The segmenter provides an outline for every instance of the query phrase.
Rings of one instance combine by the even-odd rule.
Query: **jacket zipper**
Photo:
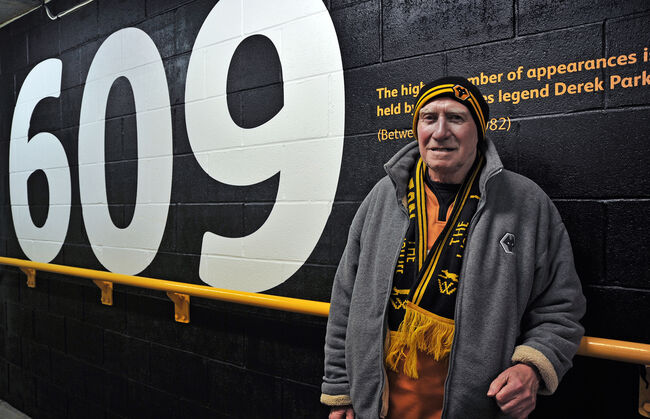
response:
[[[446,412],[449,401],[448,395],[449,379],[452,373],[455,357],[455,349],[457,342],[455,338],[452,343],[449,359],[449,366],[444,386],[443,405],[441,419],[445,419],[447,416]],[[466,270],[466,263],[462,264],[460,275],[461,280],[459,284],[454,316],[455,322],[455,330],[454,334],[458,337],[458,329],[460,324],[459,309],[462,300],[461,298],[464,281],[462,279]],[[481,199],[476,212],[470,221],[465,251],[466,255],[469,248],[471,235],[479,217],[485,205],[485,199]],[[486,180],[484,196],[487,196],[487,189],[489,181],[504,169],[500,168],[489,175]]]
[[[384,364],[384,347],[387,331],[387,310],[391,294],[389,286],[384,306],[383,319],[384,317],[382,336],[380,343],[380,370],[382,371],[380,383],[381,382],[379,395],[381,400],[379,408],[378,416],[381,417],[381,413],[384,402],[383,397],[387,377]],[[406,217],[406,225],[402,234],[401,237],[404,237],[408,229],[409,223],[408,213],[401,200],[398,200],[398,204],[402,212]],[[400,241],[395,257],[394,257],[392,266],[396,266],[397,260],[398,260],[402,245],[402,241]],[[392,276],[391,278],[391,284],[392,282]]]

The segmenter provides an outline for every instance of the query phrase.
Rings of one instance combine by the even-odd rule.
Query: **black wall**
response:
[[[419,84],[450,73],[474,76],[503,73],[502,82],[480,86],[483,93],[496,98],[490,106],[495,123],[488,135],[495,141],[506,167],[532,178],[551,196],[561,213],[570,235],[588,306],[585,322],[586,335],[650,343],[650,244],[650,148],[648,144],[650,85],[609,89],[610,75],[632,76],[650,72],[650,63],[643,60],[644,47],[650,47],[650,4],[646,1],[594,1],[498,0],[463,2],[325,0],[339,38],[345,77],[345,139],[341,174],[332,213],[319,243],[302,269],[268,293],[327,302],[336,265],[345,245],[347,228],[359,203],[383,173],[382,164],[409,140],[381,138],[381,131],[409,129],[408,115],[377,116],[377,108],[410,101],[408,96],[380,100],[376,88]],[[192,298],[190,325],[173,322],[173,306],[162,293],[116,286],[113,308],[100,305],[99,290],[88,281],[38,272],[36,289],[26,288],[22,272],[6,267],[0,277],[0,397],[34,417],[275,417],[325,417],[327,410],[318,404],[325,320]],[[61,98],[46,99],[36,107],[29,132],[52,131],[61,141],[71,163],[72,201],[70,225],[64,247],[52,263],[103,270],[90,247],[82,220],[76,163],[80,103],[89,66],[103,39],[122,27],[137,26],[153,39],[163,59],[170,91],[174,139],[174,176],[169,217],[159,254],[141,275],[201,284],[198,274],[201,237],[208,230],[233,238],[250,234],[266,221],[277,191],[278,176],[251,187],[235,187],[216,182],[204,173],[191,151],[185,127],[184,88],[191,47],[203,22],[216,0],[98,0],[58,21],[50,21],[42,8],[0,29],[0,254],[25,259],[14,232],[9,204],[8,151],[13,109],[23,81],[35,64],[54,56],[64,62]],[[541,399],[534,417],[637,417],[638,371],[633,365],[578,357],[555,396]],[[111,90],[107,112],[107,188],[114,224],[126,226],[133,215],[136,182],[135,109],[129,84],[118,80]],[[243,123],[271,117],[282,105],[281,78],[267,43],[253,40],[243,47],[235,66],[257,65],[260,72],[231,71],[228,80],[233,103],[249,100],[250,107],[233,105],[231,113]],[[507,73],[521,66],[527,69],[635,53],[636,64],[556,75],[551,79],[506,81]],[[30,205],[34,221],[47,217],[47,182],[36,175],[30,182]],[[554,83],[583,83],[597,78],[604,81],[605,91],[554,96]],[[549,82],[551,96],[506,103],[498,100],[498,93],[542,88]],[[78,1],[52,0],[49,7],[61,12]],[[264,106],[249,98],[262,97]]]

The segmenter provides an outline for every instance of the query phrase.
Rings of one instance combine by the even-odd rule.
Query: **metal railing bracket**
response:
[[[21,271],[25,273],[27,277],[27,286],[30,288],[35,288],[36,286],[36,270],[37,269],[33,268],[20,267]]]
[[[190,321],[189,307],[190,297],[189,295],[169,291],[166,293],[175,306],[175,321],[182,323],[189,323]]]
[[[638,411],[641,416],[648,418],[650,418],[650,365],[639,366],[641,374],[639,382],[639,404]]]
[[[113,283],[109,281],[95,280],[92,281],[100,288],[101,292],[101,303],[104,305],[113,306]]]

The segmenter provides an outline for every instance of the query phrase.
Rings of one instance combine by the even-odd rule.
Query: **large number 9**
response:
[[[222,182],[240,186],[258,183],[280,172],[280,178],[276,202],[265,224],[252,234],[239,238],[227,238],[207,231],[203,238],[199,275],[204,282],[217,287],[249,291],[261,291],[280,284],[299,269],[316,245],[331,211],[341,166],[344,123],[344,91],[342,65],[337,37],[329,15],[321,0],[299,1],[223,0],[217,3],[205,20],[197,37],[189,63],[185,96],[186,124],[191,147],[202,168],[212,177]],[[273,42],[281,61],[284,89],[284,106],[271,120],[256,128],[244,129],[236,125],[229,115],[226,93],[227,74],[231,57],[242,40],[254,34],[264,35]]]

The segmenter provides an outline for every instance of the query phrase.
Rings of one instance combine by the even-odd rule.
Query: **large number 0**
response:
[[[265,224],[252,234],[241,238],[227,238],[208,232],[204,235],[199,273],[202,280],[211,285],[225,288],[252,291],[265,290],[281,283],[298,270],[315,247],[331,211],[342,159],[344,116],[344,89],[341,57],[336,34],[330,17],[322,1],[220,0],[208,15],[198,34],[189,63],[185,99],[187,131],[194,154],[204,170],[212,177],[222,182],[235,185],[248,185],[260,182],[280,172],[280,179],[276,202]],[[232,121],[227,107],[226,86],[229,63],[236,48],[243,39],[254,34],[266,35],[273,43],[281,60],[284,89],[284,106],[274,118],[259,127],[243,130]]]
[[[109,36],[101,46],[91,64],[82,99],[79,133],[79,183],[84,222],[93,251],[101,263],[110,271],[128,274],[137,274],[146,268],[157,253],[166,224],[171,193],[172,177],[172,133],[170,103],[166,78],[161,58],[154,43],[142,30],[127,27]],[[105,111],[110,88],[118,77],[124,77],[131,83],[136,111],[138,163],[136,204],[133,218],[129,226],[123,229],[116,227],[111,220],[108,207],[105,176]]]
[[[69,221],[71,197],[71,182],[68,161],[62,145],[52,133],[40,132],[29,140],[28,135],[31,116],[37,104],[43,99],[49,97],[59,97],[62,71],[62,62],[57,59],[48,59],[35,66],[26,78],[18,96],[12,123],[9,151],[9,176],[10,196],[12,216],[19,244],[28,258],[40,262],[50,262],[59,252],[65,239]],[[35,225],[30,215],[27,188],[27,181],[30,175],[37,170],[42,170],[47,177],[49,190],[49,205],[48,214],[45,224],[40,227]]]

